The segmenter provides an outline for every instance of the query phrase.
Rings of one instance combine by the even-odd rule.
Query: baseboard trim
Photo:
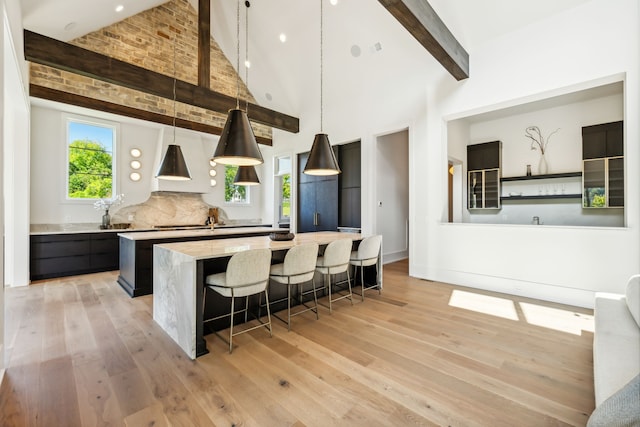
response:
[[[395,262],[406,259],[409,257],[408,252],[407,250],[403,250],[405,251],[401,251],[392,253],[384,253],[382,257],[382,263],[385,264]]]
[[[560,285],[523,281],[515,279],[447,270],[429,269],[422,269],[414,265],[409,274],[414,277],[466,287],[519,296],[570,305],[585,308],[593,309],[595,292],[588,290],[565,287]]]

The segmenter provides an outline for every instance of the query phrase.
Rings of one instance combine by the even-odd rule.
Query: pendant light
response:
[[[167,180],[182,181],[191,180],[191,176],[183,156],[180,146],[175,144],[176,136],[176,40],[177,34],[174,38],[174,52],[173,65],[174,69],[173,90],[173,143],[168,146],[164,157],[156,174],[156,178]]]
[[[239,106],[239,95],[240,91],[239,74],[240,68],[239,64],[240,56],[240,0],[238,0],[237,11],[237,66],[236,79],[237,85],[236,108],[229,111],[227,119],[217,146],[212,159],[217,162],[223,164],[228,165],[249,166],[261,164],[264,162],[248,118],[246,112],[241,110]]]
[[[239,166],[234,179],[234,185],[247,186],[259,185],[260,183],[257,173],[254,166]],[[249,23],[248,14],[250,3],[248,0],[244,2],[246,7],[245,20],[245,83],[248,88],[249,82],[249,75],[248,71],[250,66],[248,50],[248,31]],[[248,112],[248,100],[247,98],[245,106],[246,111]]]
[[[234,180],[234,185],[243,186],[248,186],[259,185],[260,183],[256,170],[254,166],[239,166],[236,174]]]
[[[339,174],[341,171],[330,143],[327,134],[323,133],[323,4],[324,0],[320,0],[320,133],[316,134],[313,143],[308,159],[303,172],[308,175],[318,175],[322,176]]]

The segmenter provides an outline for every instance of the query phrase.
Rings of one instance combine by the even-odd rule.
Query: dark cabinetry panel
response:
[[[298,155],[298,232],[327,231],[335,231],[340,227],[361,228],[361,146],[360,141],[333,147],[342,173],[336,176],[311,176],[303,173],[309,153],[302,153]]]
[[[354,142],[339,146],[339,161],[342,172],[339,178],[339,227],[357,228],[361,227],[361,142]]]
[[[624,184],[623,121],[582,127],[583,172],[583,208],[617,208],[624,207]]]
[[[308,159],[309,153],[298,154],[298,232],[327,231],[336,231],[338,226],[338,176],[334,175],[330,176],[315,176],[307,175],[303,173],[304,168]]]
[[[494,141],[490,142],[477,144],[467,146],[467,168],[469,171],[474,170],[493,169],[501,167],[500,163],[500,141]]]
[[[30,253],[30,274],[31,280],[35,280],[104,271],[117,270],[119,259],[118,237],[116,233],[78,233],[72,234],[38,235],[31,236]]]
[[[583,159],[590,159],[623,156],[623,121],[615,122],[596,125],[583,127],[582,132]]]
[[[493,141],[491,142],[476,144],[467,146],[468,194],[468,209],[500,209],[501,177],[501,141]]]

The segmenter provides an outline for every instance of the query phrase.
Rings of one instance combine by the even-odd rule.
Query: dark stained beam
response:
[[[400,22],[437,61],[441,63],[450,74],[459,81],[469,77],[469,55],[459,43],[426,0],[378,0],[382,5]]]
[[[174,78],[147,69],[35,33],[24,29],[24,51],[26,60],[143,92],[169,99],[173,99]],[[176,101],[224,114],[236,107],[236,98],[182,81],[176,80]],[[294,133],[299,132],[299,119],[291,116],[250,103],[248,114],[251,121]]]
[[[210,89],[210,45],[211,33],[210,29],[211,5],[211,0],[199,0],[198,17],[198,86]]]
[[[173,116],[169,116],[109,102],[95,99],[34,84],[30,84],[30,96],[95,110],[143,120],[168,125],[173,125]],[[220,135],[223,128],[178,118],[176,118],[176,127],[182,128],[215,135]],[[256,136],[257,143],[265,145],[272,146],[272,139]]]

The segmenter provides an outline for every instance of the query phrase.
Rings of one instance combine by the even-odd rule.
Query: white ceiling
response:
[[[249,15],[249,51],[252,65],[249,76],[249,88],[260,105],[296,116],[319,110],[320,46],[319,0],[252,0]],[[442,68],[376,0],[341,0],[334,6],[324,0],[324,89],[325,105],[357,95],[359,82],[363,76],[373,73],[385,73],[378,81],[382,85],[415,72],[425,79],[442,77]],[[590,0],[429,0],[434,9],[470,55],[489,40],[584,3]],[[67,41],[163,3],[163,0],[21,0],[25,28],[48,36]],[[235,67],[236,61],[236,1],[212,0],[212,34]],[[244,55],[244,0],[241,7],[241,55]],[[287,33],[287,43],[281,43],[277,37],[282,32]],[[125,5],[121,13],[114,12],[117,4]],[[241,60],[240,72],[244,80],[246,71]],[[188,0],[196,10],[198,0]],[[353,52],[360,50],[360,56],[354,56]],[[74,22],[70,30],[64,28]]]

